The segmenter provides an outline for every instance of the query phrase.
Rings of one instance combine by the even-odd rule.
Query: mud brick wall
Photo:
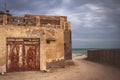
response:
[[[26,18],[28,17],[20,17],[12,16],[8,16],[8,17],[7,21],[8,25],[13,25],[26,26],[36,26],[36,18],[34,17]]]
[[[5,73],[7,69],[7,67],[3,65],[7,65],[9,63],[9,59],[6,55],[8,54],[8,49],[7,40],[8,38],[12,38],[16,39],[18,38],[23,39],[28,38],[26,39],[34,38],[38,38],[40,39],[39,44],[40,42],[39,48],[40,52],[39,53],[40,60],[39,58],[40,70],[46,70],[46,68],[59,67],[64,67],[65,65],[64,61],[68,60],[67,61],[72,59],[72,49],[71,32],[71,26],[70,22],[67,21],[67,17],[65,16],[54,16],[36,15],[32,15],[26,14],[26,15],[22,17],[18,16],[14,16],[3,14],[4,15],[0,15],[0,37],[1,35],[0,42],[0,69],[2,69]],[[4,66],[4,70],[3,68]]]
[[[87,59],[93,61],[99,62],[102,63],[106,63],[114,65],[120,66],[120,49],[102,49],[100,50],[88,50],[87,55]]]

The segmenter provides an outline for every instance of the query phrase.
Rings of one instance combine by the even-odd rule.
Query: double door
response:
[[[8,72],[19,71],[27,71],[25,70],[29,71],[34,70],[39,70],[40,66],[40,55],[39,57],[40,49],[40,39],[36,39],[35,37],[35,39],[31,38],[32,39],[28,38],[30,39],[26,38],[22,39],[8,38],[7,41],[7,70]]]

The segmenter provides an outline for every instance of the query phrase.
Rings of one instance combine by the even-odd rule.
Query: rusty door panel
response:
[[[23,46],[22,45],[22,41],[21,44],[19,44],[20,42],[17,44],[17,42],[8,42],[7,47],[8,51],[7,58],[7,66],[8,64],[7,68],[8,66],[8,71],[12,71],[13,68],[15,72],[16,71],[20,71],[18,70],[23,68],[21,67],[22,65],[21,58],[22,54],[22,50]]]
[[[18,39],[11,39],[11,42],[10,39],[8,39],[7,44],[7,71],[9,72],[13,71],[17,71],[32,70],[39,70],[40,63],[39,62],[40,58],[39,60],[39,53],[40,51],[39,52],[40,41],[36,39],[35,40],[33,39],[23,39],[22,42],[20,38],[20,40]]]
[[[25,58],[24,56],[25,60],[24,58],[25,62],[24,60],[25,64],[24,67],[25,65],[25,70],[37,70],[39,66],[40,65],[36,65],[40,62],[38,61],[39,59],[39,48],[37,44],[35,45],[36,44],[32,45],[25,45]]]

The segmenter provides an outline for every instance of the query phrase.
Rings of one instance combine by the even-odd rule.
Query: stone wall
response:
[[[90,60],[98,62],[111,64],[120,66],[120,49],[103,49],[101,50],[88,50],[87,55],[87,59]]]
[[[58,61],[54,60],[51,62],[47,62],[47,69],[54,68],[64,68],[65,66],[65,60],[63,59],[61,60],[56,60]]]
[[[3,69],[6,69],[7,68],[3,65],[6,65],[7,60],[6,56],[7,52],[7,48],[6,44],[7,40],[5,39],[10,38],[39,38],[40,40],[40,70],[47,70],[45,69],[55,66],[54,67],[60,63],[63,67],[64,63],[64,60],[67,59],[72,59],[71,44],[71,30],[70,23],[67,22],[67,17],[65,16],[51,16],[33,15],[28,15],[28,14],[23,17],[11,16],[4,15],[0,15],[0,66],[4,66],[5,68]],[[66,43],[66,47],[65,49],[65,45]],[[42,19],[43,21],[43,22],[41,21]],[[54,62],[54,65],[53,64]]]
[[[13,25],[26,26],[36,26],[36,18],[34,17],[29,18],[25,17],[20,17],[12,16],[8,16],[7,23],[9,25]]]
[[[40,27],[28,27],[20,26],[22,27],[14,26],[0,26],[0,37],[1,35],[0,42],[1,42],[0,45],[0,65],[2,65],[6,64],[6,50],[7,52],[6,45],[6,38],[12,37],[13,38],[40,38],[40,66],[41,70],[44,69],[46,69],[46,62],[52,62],[53,60],[56,61],[63,59],[64,59],[64,38],[63,33],[60,33],[64,31],[60,29],[61,30],[54,30],[55,32],[53,37],[53,34],[50,32],[48,32],[52,29],[47,28],[49,29],[40,29]],[[51,40],[49,41],[47,43],[47,40]]]
[[[67,18],[66,16],[51,16],[37,15],[33,15],[27,14],[23,17],[15,16],[10,16],[3,14],[5,15],[0,15],[0,25],[3,25],[1,24],[6,25],[13,25],[17,26],[15,25],[20,26],[32,26],[47,27],[58,28],[63,29],[67,29],[67,23],[68,25]]]
[[[65,55],[64,53],[65,56],[64,56],[66,60],[71,60],[72,58],[72,40],[71,42],[72,38],[71,40],[72,35],[70,34],[72,34],[71,30],[71,26],[69,22],[67,25],[66,23],[66,27],[67,27],[64,31],[64,49],[65,53],[64,51]]]
[[[6,57],[7,53],[7,49],[6,40],[8,38],[40,38],[41,43],[40,41],[40,43],[44,45],[41,46],[40,44],[40,48],[42,54],[43,52],[45,56],[45,54],[43,50],[41,50],[41,49],[46,47],[44,46],[45,42],[46,44],[45,39],[44,37],[46,37],[40,33],[42,32],[39,32],[39,35],[37,32],[37,34],[32,32],[35,30],[38,30],[43,31],[39,29],[41,28],[37,27],[27,27],[21,26],[23,27],[13,26],[0,26],[0,53],[1,51],[0,56],[0,66],[5,65],[6,65],[7,60],[6,62],[7,58]],[[46,60],[45,58],[43,63],[43,61],[41,61],[41,69],[46,67],[47,66],[43,65]],[[44,55],[39,55],[42,56]]]
[[[63,60],[64,60],[64,37],[63,30],[60,29],[59,31],[58,29],[54,32],[54,34],[49,35],[51,34],[45,34],[47,35],[46,38],[47,38],[46,45],[46,52],[47,66],[50,66],[48,67],[52,66],[51,67],[53,66],[57,64],[54,63],[54,65],[48,65],[51,64],[54,62],[56,62]],[[49,37],[52,36],[51,38]]]

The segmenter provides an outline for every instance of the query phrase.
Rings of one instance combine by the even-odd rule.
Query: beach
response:
[[[66,68],[61,68],[53,70],[49,72],[32,71],[22,72],[17,72],[7,73],[6,75],[2,76],[0,74],[0,80],[120,80],[120,68],[118,68],[116,67],[103,64],[101,64],[85,60],[86,56],[82,55],[84,56],[81,56],[73,57],[73,62],[74,60],[75,65],[69,66],[64,67]]]

